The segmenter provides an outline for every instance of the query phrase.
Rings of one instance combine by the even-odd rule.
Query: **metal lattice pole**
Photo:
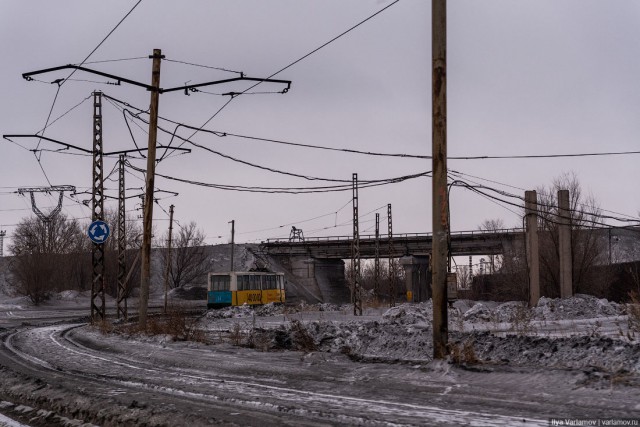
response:
[[[94,92],[93,133],[93,177],[92,181],[93,185],[92,192],[92,221],[104,220],[103,169],[103,152],[102,129],[102,92]],[[91,322],[98,320],[104,320],[105,316],[105,301],[104,290],[105,286],[104,267],[104,243],[98,243],[92,242],[92,280],[91,303]]]
[[[353,173],[352,177],[353,207],[353,229],[352,252],[352,266],[353,274],[352,281],[353,285],[352,292],[352,300],[354,307],[354,315],[362,315],[362,302],[360,280],[360,244],[359,237],[358,204],[358,178],[356,173]]]
[[[168,238],[167,259],[165,270],[164,285],[165,285],[164,308],[164,313],[167,314],[168,302],[168,298],[169,276],[171,271],[172,265],[172,234],[173,224],[174,206],[173,203],[170,207],[170,217]]]
[[[392,226],[392,211],[391,204],[388,204],[387,207],[388,229],[388,250],[389,254],[388,258],[389,290],[389,307],[395,307],[396,291],[396,266],[393,259],[394,251],[393,235]]]
[[[380,221],[380,214],[376,212],[375,217],[375,247],[374,270],[374,287],[373,291],[376,302],[378,301],[380,290],[380,243],[379,239],[380,235],[379,231]]]
[[[6,236],[6,232],[7,231],[4,230],[0,231],[0,257],[3,257],[4,237]]]
[[[126,319],[128,318],[127,301],[127,293],[125,277],[126,277],[126,221],[125,198],[125,155],[120,155],[119,160],[119,175],[118,220],[118,283],[117,306],[117,317]]]

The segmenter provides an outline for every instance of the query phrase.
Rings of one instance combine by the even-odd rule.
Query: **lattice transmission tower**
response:
[[[73,194],[76,190],[75,186],[67,185],[59,185],[61,186],[41,187],[32,187],[18,188],[17,193],[20,195],[24,195],[25,193],[29,193],[33,211],[42,222],[45,228],[45,233],[44,252],[48,253],[53,251],[53,240],[51,224],[60,212],[62,208],[62,204],[65,190]],[[35,200],[34,193],[40,193],[50,194],[54,192],[59,192],[58,205],[47,214],[41,211],[38,207]]]

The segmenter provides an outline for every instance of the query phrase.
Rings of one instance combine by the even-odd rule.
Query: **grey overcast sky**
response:
[[[544,155],[640,150],[640,2],[631,0],[535,0],[531,1],[457,0],[448,3],[448,143],[450,156]],[[210,130],[288,142],[363,151],[420,155],[431,155],[431,2],[424,0],[402,0],[359,27],[274,77],[293,81],[290,92],[280,95],[282,85],[263,84],[236,98],[204,127]],[[392,2],[376,0],[272,1],[143,0],[84,65],[149,84],[152,50],[159,47],[167,58],[162,64],[161,87],[236,77],[230,72],[184,64],[176,61],[240,71],[251,77],[268,77]],[[34,134],[42,129],[54,104],[45,136],[89,149],[93,140],[91,94],[95,89],[146,111],[150,94],[139,87],[107,85],[101,76],[77,72],[60,89],[50,82],[69,75],[68,71],[39,75],[37,81],[25,82],[21,73],[82,61],[137,2],[84,0],[46,1],[1,0],[0,5],[0,131],[4,134]],[[254,242],[288,235],[293,224],[308,236],[351,235],[351,191],[304,194],[270,194],[232,191],[196,186],[157,177],[158,189],[180,193],[176,198],[160,191],[154,213],[159,233],[167,230],[169,205],[175,204],[175,217],[182,226],[192,220],[202,228],[209,244],[226,243],[230,237],[230,220],[236,220],[236,242]],[[543,159],[450,160],[449,169],[464,173],[457,178],[482,183],[523,197],[524,190],[547,185],[563,172],[575,172],[583,186],[611,215],[638,219],[640,208],[640,154],[614,156]],[[431,171],[431,159],[372,156],[307,148],[198,132],[191,141],[226,156],[286,173],[350,182],[353,172],[362,180],[391,178]],[[91,186],[91,158],[69,152],[31,151],[39,144],[36,138],[0,142],[0,226],[9,240],[17,222],[31,214],[29,199],[14,193],[18,187],[50,185],[74,185],[82,192]],[[253,167],[186,143],[192,154],[168,156],[157,165],[158,174],[213,184],[253,187],[305,187],[332,186],[340,183],[305,179]],[[360,233],[373,234],[375,213],[380,213],[382,234],[387,232],[387,202],[392,204],[394,233],[431,232],[431,180],[424,177],[359,190]],[[200,127],[230,99],[216,94],[248,89],[247,83],[206,87],[188,96],[181,92],[161,94],[159,112],[163,118]],[[521,226],[520,209],[457,187],[451,193],[452,230],[473,230],[485,219],[502,218],[507,226]],[[103,135],[105,152],[147,146],[146,123],[129,117],[130,134],[121,110],[105,99],[103,103]],[[78,202],[90,198],[86,194],[64,200],[64,213],[88,223],[91,210]],[[127,196],[138,193],[143,184],[140,172],[127,170]],[[42,209],[56,205],[55,197],[41,195],[36,198]],[[117,196],[117,173],[107,179],[108,194]],[[117,159],[105,158],[105,174],[113,170]],[[139,200],[129,199],[127,207],[135,217]],[[39,149],[54,150],[61,148],[43,140]],[[168,144],[172,136],[160,133],[159,144]],[[145,168],[145,160],[131,158],[133,166]],[[194,132],[181,128],[176,135],[187,138]],[[163,120],[160,125],[173,132],[175,126]],[[108,201],[107,208],[117,208],[116,201]],[[521,200],[499,196],[518,205]]]

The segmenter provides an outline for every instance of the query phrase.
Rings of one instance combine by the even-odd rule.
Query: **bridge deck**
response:
[[[262,250],[271,255],[291,255],[310,256],[318,258],[350,259],[353,240],[352,236],[331,236],[329,237],[315,237],[307,238],[303,241],[275,240],[270,239],[261,244]],[[391,239],[387,236],[376,239],[375,235],[360,235],[360,253],[363,258],[370,258],[375,257],[376,247],[378,247],[380,257],[400,257],[406,255],[426,255],[431,252],[432,238],[432,233],[415,233],[411,234],[394,234]],[[451,232],[451,249],[452,255],[486,255],[503,253],[505,243],[510,243],[524,238],[524,232],[520,229],[514,230],[476,231]]]

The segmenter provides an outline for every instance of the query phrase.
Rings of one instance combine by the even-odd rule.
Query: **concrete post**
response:
[[[571,220],[569,206],[569,190],[559,190],[558,193],[558,240],[560,291],[561,298],[567,298],[573,296],[572,275],[572,259],[571,236]]]
[[[414,283],[416,274],[418,267],[414,257],[410,256],[406,256],[399,259],[400,264],[403,266],[405,273],[405,282],[406,294],[407,302],[414,302]]]
[[[540,297],[539,262],[538,230],[537,221],[537,196],[536,191],[525,191],[525,198],[526,226],[526,255],[528,268],[529,282],[529,303],[531,307],[536,306]]]

